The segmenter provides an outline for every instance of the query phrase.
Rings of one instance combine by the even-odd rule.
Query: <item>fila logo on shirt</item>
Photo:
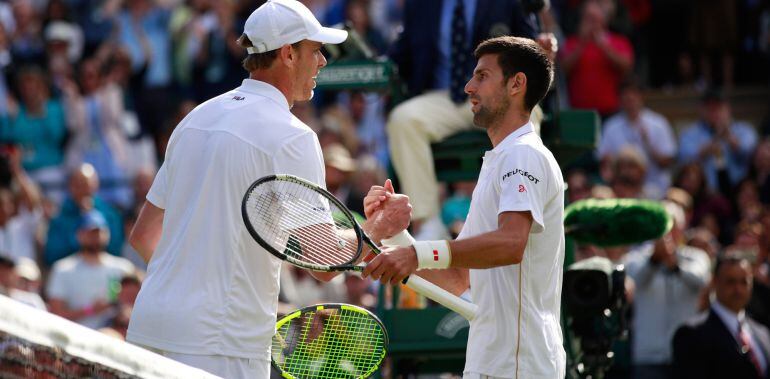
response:
[[[515,169],[512,171],[510,171],[502,176],[502,180],[504,181],[508,178],[514,175],[520,175],[525,177],[532,182],[536,183],[535,184],[539,183],[540,179],[537,178],[532,175],[526,171],[519,169]]]
[[[245,100],[245,97],[241,96],[235,96],[231,99],[233,100],[240,101]]]

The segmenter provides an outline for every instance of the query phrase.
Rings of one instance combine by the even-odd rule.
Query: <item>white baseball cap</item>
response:
[[[305,39],[318,42],[336,44],[343,42],[348,36],[347,31],[333,28],[323,27],[308,8],[297,0],[269,0],[253,12],[246,21],[244,28],[244,32],[254,46],[247,48],[249,54],[261,53],[277,49],[287,44],[293,44]]]

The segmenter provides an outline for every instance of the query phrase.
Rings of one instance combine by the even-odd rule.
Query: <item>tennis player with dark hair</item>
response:
[[[138,296],[127,333],[127,341],[149,348],[170,358],[226,378],[268,378],[270,374],[270,342],[275,330],[281,261],[264,251],[248,233],[241,216],[241,202],[244,194],[254,180],[269,174],[291,174],[324,186],[324,168],[321,148],[314,132],[289,112],[294,102],[311,100],[316,75],[327,63],[320,51],[323,43],[339,43],[346,39],[348,32],[322,27],[305,5],[293,0],[270,0],[254,11],[247,20],[239,43],[250,53],[242,64],[249,74],[240,87],[210,100],[194,109],[176,128],[169,141],[164,163],[154,181],[130,237],[130,242],[149,264],[147,277]],[[404,197],[378,216],[379,226],[368,223],[363,226],[374,240],[388,235],[387,228],[407,227],[410,215],[408,202]],[[318,279],[327,280],[334,274],[313,273]]]
[[[467,221],[457,239],[452,241],[417,241],[412,246],[388,248],[370,262],[363,274],[393,285],[418,270],[429,269],[443,270],[420,271],[420,275],[458,295],[470,288],[473,302],[478,306],[478,312],[470,327],[464,378],[550,378],[564,378],[566,359],[560,326],[560,305],[564,251],[564,184],[561,171],[551,152],[544,146],[529,120],[532,108],[543,99],[553,80],[553,68],[543,49],[530,39],[514,37],[499,37],[483,41],[474,52],[478,61],[472,76],[465,89],[469,96],[475,124],[486,130],[494,148],[485,155],[478,182],[473,193]],[[371,190],[366,202],[366,214],[389,202],[380,200],[387,190],[379,186]]]

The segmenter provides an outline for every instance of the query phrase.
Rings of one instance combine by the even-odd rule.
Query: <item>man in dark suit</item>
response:
[[[430,147],[430,143],[439,141],[454,133],[472,126],[471,108],[463,89],[472,72],[475,62],[472,52],[481,41],[501,35],[511,35],[537,39],[547,51],[555,51],[556,45],[552,35],[538,35],[537,9],[542,6],[542,0],[407,0],[404,6],[403,30],[390,55],[398,65],[399,73],[407,83],[410,99],[396,107],[391,113],[387,125],[392,161],[404,193],[410,196],[413,207],[413,218],[417,226],[439,214],[439,194]]]
[[[718,379],[743,379],[770,378],[768,367],[770,360],[770,333],[765,327],[746,316],[745,309],[751,296],[752,288],[752,267],[746,259],[731,257],[723,257],[718,260],[715,268],[713,281],[716,299],[712,304],[708,313],[679,328],[673,339],[673,362],[675,377],[679,378]]]

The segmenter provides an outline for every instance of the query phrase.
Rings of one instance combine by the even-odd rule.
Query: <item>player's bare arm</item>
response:
[[[163,209],[157,207],[148,201],[145,201],[129,237],[129,243],[139,254],[143,258],[145,262],[149,262],[161,236],[164,213]]]
[[[498,226],[497,230],[466,239],[450,241],[448,246],[451,253],[451,259],[450,268],[461,269],[483,269],[521,263],[532,223],[532,215],[527,211],[523,212],[504,212],[498,216]],[[407,247],[391,247],[384,249],[382,253],[373,259],[363,272],[364,277],[370,276],[374,279],[386,283],[396,284],[408,276],[417,271],[418,265],[417,255],[414,246]],[[433,273],[426,275],[427,279],[432,280],[431,276],[436,275],[437,286],[451,285],[461,273],[456,271],[447,275],[443,274]],[[457,294],[460,288],[444,287]]]

